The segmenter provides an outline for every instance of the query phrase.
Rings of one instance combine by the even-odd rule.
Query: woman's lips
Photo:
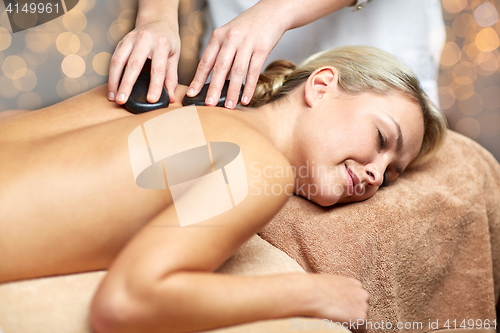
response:
[[[347,173],[347,177],[348,193],[349,195],[353,195],[356,188],[356,186],[360,184],[359,178],[345,165]]]

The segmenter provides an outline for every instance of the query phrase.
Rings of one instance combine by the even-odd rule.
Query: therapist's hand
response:
[[[151,80],[147,97],[148,102],[153,103],[157,102],[161,94],[163,84],[167,89],[171,103],[175,102],[174,97],[174,93],[178,83],[178,79],[177,68],[179,60],[180,50],[180,40],[177,23],[171,23],[161,20],[137,27],[126,35],[118,44],[112,57],[110,66],[108,84],[108,100],[115,101],[119,104],[123,104],[127,101],[133,87],[147,59],[151,59]],[[120,84],[120,78],[124,70],[123,78]]]
[[[232,109],[237,105],[242,82],[246,74],[247,76],[242,98],[242,104],[247,105],[252,97],[263,66],[269,54],[281,38],[287,29],[286,25],[278,22],[276,13],[268,10],[260,10],[257,5],[243,13],[227,24],[217,29],[213,33],[206,49],[202,56],[194,78],[189,87],[187,95],[191,97],[197,95],[205,83],[212,69],[213,71],[209,89],[205,101],[205,105],[214,106],[218,103],[225,80],[230,74],[230,82],[225,107]]]

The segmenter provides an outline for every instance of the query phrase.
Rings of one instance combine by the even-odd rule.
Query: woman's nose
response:
[[[365,173],[367,180],[368,187],[369,186],[376,186],[380,187],[382,185],[383,181],[383,177],[385,170],[386,169],[381,169],[381,167],[376,167],[378,166],[374,164],[370,164],[365,166]]]

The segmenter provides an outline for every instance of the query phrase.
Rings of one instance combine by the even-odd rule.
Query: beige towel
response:
[[[445,328],[446,321],[473,319],[478,323],[495,320],[495,305],[498,300],[500,280],[500,166],[490,153],[473,141],[450,130],[445,145],[435,158],[416,170],[405,174],[388,187],[380,190],[372,198],[360,203],[323,208],[300,197],[292,197],[278,215],[259,234],[265,239],[294,258],[306,271],[336,274],[358,278],[371,294],[369,316],[371,323],[391,322],[394,327],[399,323],[422,322],[422,328],[382,330],[368,329],[373,332],[422,332],[430,330],[431,323],[438,321],[439,328]]]
[[[105,271],[94,272],[36,279],[0,284],[0,332],[7,333],[92,333],[88,318],[88,310],[92,297],[100,282],[106,275]],[[291,272],[305,272],[298,264],[284,253],[255,235],[236,252],[218,271],[220,273],[242,275],[267,275]],[[331,326],[320,319],[297,317],[277,320],[262,321],[213,330],[206,333],[279,333],[308,332],[312,331],[306,327],[320,328],[321,332],[342,333],[351,333],[347,330],[334,328],[324,329]]]

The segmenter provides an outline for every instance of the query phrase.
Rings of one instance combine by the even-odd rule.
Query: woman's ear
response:
[[[306,104],[310,107],[314,106],[322,99],[324,94],[331,91],[336,91],[338,88],[338,71],[335,67],[328,66],[317,68],[311,75],[310,75],[306,82],[304,90]]]

